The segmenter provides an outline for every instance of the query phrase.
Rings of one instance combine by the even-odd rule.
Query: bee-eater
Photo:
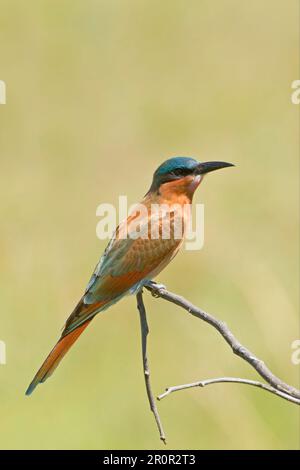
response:
[[[154,204],[169,208],[170,237],[163,237],[161,228],[162,220],[158,218],[156,223],[160,225],[155,237],[147,236],[130,236],[130,223],[137,217],[136,213],[120,223],[96,267],[81,299],[67,320],[60,338],[36,374],[25,394],[30,395],[38,384],[44,382],[54,371],[66,353],[95,316],[115,303],[127,294],[136,294],[144,285],[155,277],[176,255],[183,241],[184,231],[180,237],[174,237],[174,213],[173,209],[174,205],[181,207],[186,205],[191,206],[193,195],[206,173],[234,165],[230,163],[214,161],[202,163],[192,158],[184,157],[175,157],[167,160],[158,167],[153,176],[151,187],[142,200],[142,205],[147,208],[145,220],[140,222],[143,226],[151,217],[150,207]],[[129,232],[124,236],[125,228]]]

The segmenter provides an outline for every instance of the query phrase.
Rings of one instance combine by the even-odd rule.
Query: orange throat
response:
[[[165,203],[174,204],[178,204],[182,205],[191,203],[195,191],[201,182],[203,176],[199,175],[189,175],[185,177],[178,180],[168,182],[161,185],[159,189],[159,198],[160,202]]]

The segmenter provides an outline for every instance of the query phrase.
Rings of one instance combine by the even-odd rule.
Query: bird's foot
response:
[[[166,286],[164,285],[151,280],[149,280],[145,285],[146,289],[148,287],[151,291],[152,296],[157,297],[159,297],[159,291],[164,290],[166,290]],[[156,290],[151,290],[154,289]]]

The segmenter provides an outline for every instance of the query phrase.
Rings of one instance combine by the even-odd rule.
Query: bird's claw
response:
[[[148,281],[145,287],[147,287],[147,286],[152,289],[155,289],[155,291],[151,290],[151,293],[153,297],[159,297],[159,291],[162,290],[166,290],[166,286],[162,284],[158,283],[157,283],[154,281]]]

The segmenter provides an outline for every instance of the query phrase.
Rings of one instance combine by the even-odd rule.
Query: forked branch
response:
[[[248,385],[256,387],[266,391],[295,404],[300,405],[300,390],[284,382],[272,373],[262,360],[258,358],[248,349],[241,344],[229,329],[226,324],[198,307],[195,306],[184,298],[178,295],[168,291],[165,287],[150,280],[144,287],[150,291],[154,297],[158,297],[168,301],[184,309],[192,315],[208,323],[216,329],[230,346],[234,354],[235,354],[250,364],[256,371],[267,383],[242,378],[232,377],[222,377],[202,380],[187,384],[179,385],[167,388],[165,392],[158,396],[159,401],[174,392],[196,387],[203,387],[218,383],[234,383]],[[144,376],[150,408],[154,415],[161,439],[166,444],[166,440],[162,425],[153,395],[150,382],[150,374],[147,353],[147,336],[149,332],[144,304],[142,291],[137,292],[137,304],[140,316]]]
[[[296,404],[300,405],[300,390],[284,382],[272,373],[262,360],[258,358],[248,349],[241,344],[229,329],[226,324],[198,307],[195,306],[184,298],[176,294],[169,292],[165,287],[151,281],[145,286],[155,297],[159,297],[177,305],[188,311],[192,315],[208,323],[216,329],[222,336],[232,349],[233,353],[249,363],[269,385],[257,382],[249,381],[246,379],[236,379],[224,380],[224,378],[214,379],[210,382],[204,381],[199,381],[192,384],[188,384],[169,388],[166,394],[160,395],[159,399],[174,391],[181,390],[210,383],[223,382],[234,382],[245,383],[256,386],[273,393]]]

